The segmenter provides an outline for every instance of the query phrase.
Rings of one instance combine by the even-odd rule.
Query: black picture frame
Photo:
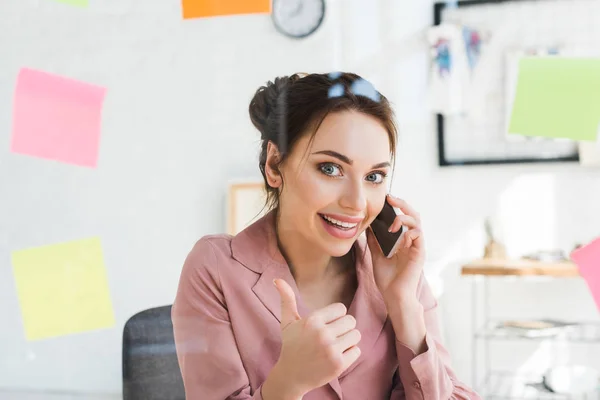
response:
[[[483,159],[472,159],[450,160],[446,159],[445,150],[444,135],[445,131],[444,124],[444,116],[436,112],[437,146],[438,144],[438,163],[439,167],[478,165],[511,164],[547,163],[568,162],[579,162],[579,153],[573,156],[546,158],[505,158]],[[452,7],[469,7],[487,4],[500,4],[502,3],[528,1],[526,0],[461,0],[453,3]],[[433,6],[433,25],[436,26],[442,24],[442,14],[444,10],[448,6],[448,2],[435,2]]]

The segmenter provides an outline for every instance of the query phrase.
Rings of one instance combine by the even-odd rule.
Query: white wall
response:
[[[0,149],[0,266],[0,321],[0,387],[116,393],[121,391],[121,337],[123,324],[131,315],[145,308],[172,303],[182,263],[193,242],[202,235],[225,230],[225,190],[228,179],[258,175],[257,158],[258,137],[247,116],[247,105],[257,87],[273,77],[300,71],[354,70],[374,82],[395,104],[401,131],[399,160],[396,170],[395,193],[408,199],[422,213],[429,252],[428,275],[441,277],[442,319],[457,373],[468,383],[471,370],[469,327],[470,295],[468,282],[458,276],[460,261],[479,256],[483,247],[482,220],[488,214],[507,215],[504,238],[513,254],[542,245],[568,247],[599,234],[600,173],[569,165],[437,168],[434,122],[425,105],[428,54],[423,35],[433,16],[430,1],[388,0],[339,0],[329,0],[326,24],[314,35],[302,41],[292,41],[275,32],[269,16],[244,16],[182,21],[179,2],[132,0],[93,2],[88,9],[79,9],[48,0],[7,0],[0,3]],[[12,250],[96,235],[101,236],[117,323],[114,328],[36,342],[25,341],[9,256]],[[20,68],[28,66],[107,87],[98,169],[86,169],[9,153],[15,79]],[[527,314],[526,301],[532,300],[549,312],[592,319],[597,313],[581,280],[534,286],[526,290],[516,283],[494,291],[494,299],[504,303],[517,299],[517,311]],[[542,295],[554,302],[541,304]],[[498,313],[509,313],[508,303]]]

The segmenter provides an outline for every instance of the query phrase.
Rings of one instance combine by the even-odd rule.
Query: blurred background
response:
[[[585,385],[600,367],[600,323],[591,283],[568,255],[577,247],[589,244],[600,235],[600,147],[567,131],[562,138],[534,138],[508,128],[517,85],[519,56],[594,55],[600,45],[600,2],[593,0],[487,1],[435,2],[427,0],[281,0],[270,3],[248,1],[242,9],[201,5],[202,1],[82,0],[5,0],[0,3],[0,231],[0,399],[155,399],[127,380],[161,383],[170,372],[145,377],[134,364],[152,356],[165,357],[172,345],[152,328],[152,318],[126,324],[138,313],[161,307],[164,327],[165,309],[173,302],[183,261],[196,240],[207,233],[237,232],[254,217],[254,203],[261,201],[257,160],[260,137],[248,118],[248,104],[257,88],[276,77],[301,72],[353,71],[369,81],[393,103],[399,128],[399,150],[391,192],[412,204],[422,214],[428,257],[425,271],[439,300],[444,337],[456,374],[487,398],[578,398],[577,388],[586,387],[587,398],[598,394]],[[56,143],[64,139],[49,126],[44,104],[53,104],[56,121],[68,120],[90,133],[87,141],[57,148]],[[31,133],[49,132],[44,142]],[[85,273],[72,266],[87,265]]]

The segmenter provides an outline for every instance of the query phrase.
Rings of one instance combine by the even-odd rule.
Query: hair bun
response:
[[[261,133],[262,140],[268,139],[268,124],[269,118],[277,109],[281,94],[285,92],[293,82],[301,77],[297,74],[290,76],[275,77],[274,81],[268,81],[266,85],[258,88],[251,101],[249,107],[249,112],[250,118],[253,124]]]

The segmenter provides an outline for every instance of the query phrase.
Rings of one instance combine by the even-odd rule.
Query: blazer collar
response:
[[[261,273],[273,263],[288,266],[278,247],[275,229],[275,223],[276,211],[272,210],[233,237],[231,243],[232,257],[246,267],[257,273]]]
[[[251,289],[255,294],[276,319],[280,323],[281,307],[280,297],[272,282],[276,278],[284,279],[288,283],[295,293],[300,317],[305,318],[310,312],[303,302],[297,286],[288,265],[278,247],[275,226],[275,211],[271,211],[234,237],[231,242],[232,256],[247,268],[261,275]],[[356,292],[348,312],[356,318],[356,327],[361,333],[361,340],[360,347],[364,355],[368,354],[380,335],[387,319],[387,312],[383,298],[375,284],[370,253],[365,236],[361,235],[354,245],[351,251],[355,252],[355,262],[358,284]],[[341,389],[338,379],[343,377],[349,373],[361,363],[363,355],[336,379],[330,382],[331,388],[342,398]]]

